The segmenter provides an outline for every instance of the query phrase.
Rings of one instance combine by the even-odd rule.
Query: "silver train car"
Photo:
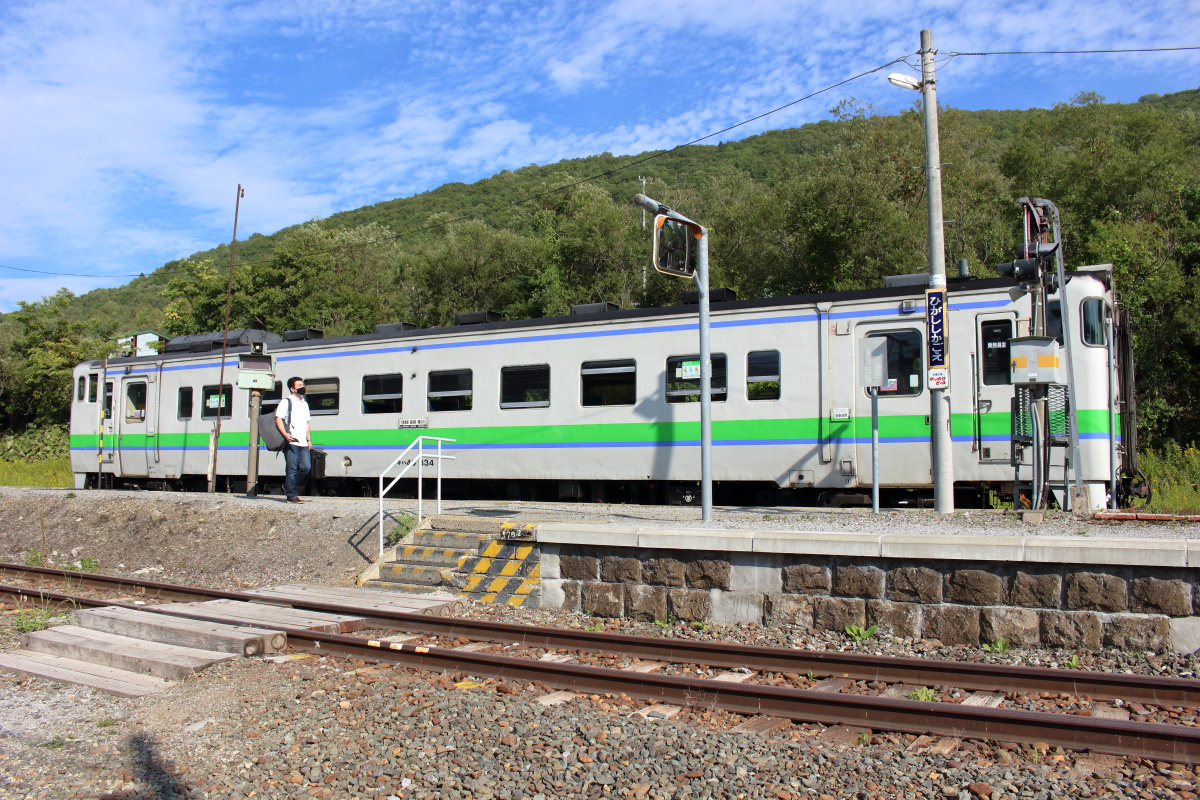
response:
[[[317,491],[375,494],[380,473],[420,434],[449,438],[444,474],[445,496],[695,503],[700,469],[697,313],[694,305],[418,329],[393,324],[372,335],[270,342],[277,383],[263,398],[264,414],[273,408],[289,375],[306,379],[315,447],[325,452],[314,486]],[[924,286],[900,285],[880,289],[711,304],[714,496],[717,503],[856,504],[869,497],[871,482],[871,397],[859,381],[859,342],[873,337],[887,341],[887,375],[879,394],[879,479],[885,503],[916,505],[932,495],[930,403],[925,364]],[[220,489],[244,491],[250,439],[249,391],[237,388],[237,356],[257,333],[233,331],[221,386],[221,333],[179,338],[184,351],[84,363],[74,370],[70,457],[77,487],[198,488],[207,480],[210,433],[221,414],[217,469]],[[1028,332],[1030,297],[1012,279],[950,279],[948,324],[953,465],[957,505],[981,505],[1019,490],[1020,465],[1032,458],[1015,431],[1008,340]],[[1127,327],[1117,314],[1107,266],[1073,271],[1049,314],[1068,314],[1080,463],[1076,465],[1090,507],[1113,505],[1134,472],[1133,377]],[[260,479],[269,491],[282,483],[283,458],[262,449]],[[1064,473],[1070,448],[1052,448],[1051,478]]]

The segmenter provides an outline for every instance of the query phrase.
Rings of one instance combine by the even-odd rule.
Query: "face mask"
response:
[[[295,390],[296,394],[302,397],[305,396],[306,392],[306,388],[305,387],[301,387]]]

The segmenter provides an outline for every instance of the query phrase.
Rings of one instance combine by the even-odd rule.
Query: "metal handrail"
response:
[[[382,471],[379,480],[379,554],[381,558],[384,551],[384,496],[407,472],[415,462],[418,468],[417,483],[417,512],[418,522],[422,517],[423,489],[423,461],[425,456],[423,445],[426,440],[437,442],[437,453],[428,457],[435,458],[437,467],[436,492],[437,513],[441,514],[441,464],[444,459],[455,460],[455,456],[442,455],[442,442],[454,443],[455,439],[419,435],[398,457]],[[417,450],[417,458],[410,460],[385,488],[383,484],[386,474],[411,452],[415,446]]]

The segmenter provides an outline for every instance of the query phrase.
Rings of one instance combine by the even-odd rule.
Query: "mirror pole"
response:
[[[701,481],[702,521],[712,521],[712,479],[711,383],[712,377],[709,330],[709,315],[710,309],[708,263],[708,231],[701,226],[702,234],[698,243],[697,264],[695,280],[699,293],[699,321],[701,388]]]

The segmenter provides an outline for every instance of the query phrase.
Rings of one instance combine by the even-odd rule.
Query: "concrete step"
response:
[[[396,548],[396,563],[403,563],[442,566],[455,569],[466,559],[479,553],[477,549],[450,548],[440,548],[411,545]]]
[[[266,655],[278,652],[286,647],[286,636],[280,632],[250,627],[229,625],[213,622],[166,616],[152,612],[113,607],[85,610],[76,610],[73,614],[74,624],[80,627],[138,639],[211,651],[249,656]]]
[[[91,687],[110,694],[126,697],[138,697],[174,686],[173,682],[141,673],[118,669],[89,662],[26,650],[0,653],[0,669]]]
[[[398,542],[398,548],[402,549],[409,546],[452,549],[459,549],[471,552],[475,552],[491,540],[491,536],[487,534],[454,531],[434,530],[416,530]]]
[[[367,580],[362,583],[362,588],[383,590],[404,593],[414,593],[425,594],[437,592],[445,593],[449,591],[448,587],[426,584],[417,584],[386,580]]]
[[[476,517],[468,515],[433,515],[428,518],[430,523],[429,530],[437,531],[478,534],[490,537],[498,536],[504,529],[506,525],[513,525],[504,517]]]
[[[22,645],[26,649],[41,653],[88,662],[131,672],[147,674],[168,680],[181,680],[215,663],[233,659],[236,655],[169,644],[162,644],[71,625],[66,625],[22,635]]]
[[[379,580],[395,583],[402,583],[428,586],[432,588],[454,586],[454,568],[443,566],[392,562],[381,566]]]

